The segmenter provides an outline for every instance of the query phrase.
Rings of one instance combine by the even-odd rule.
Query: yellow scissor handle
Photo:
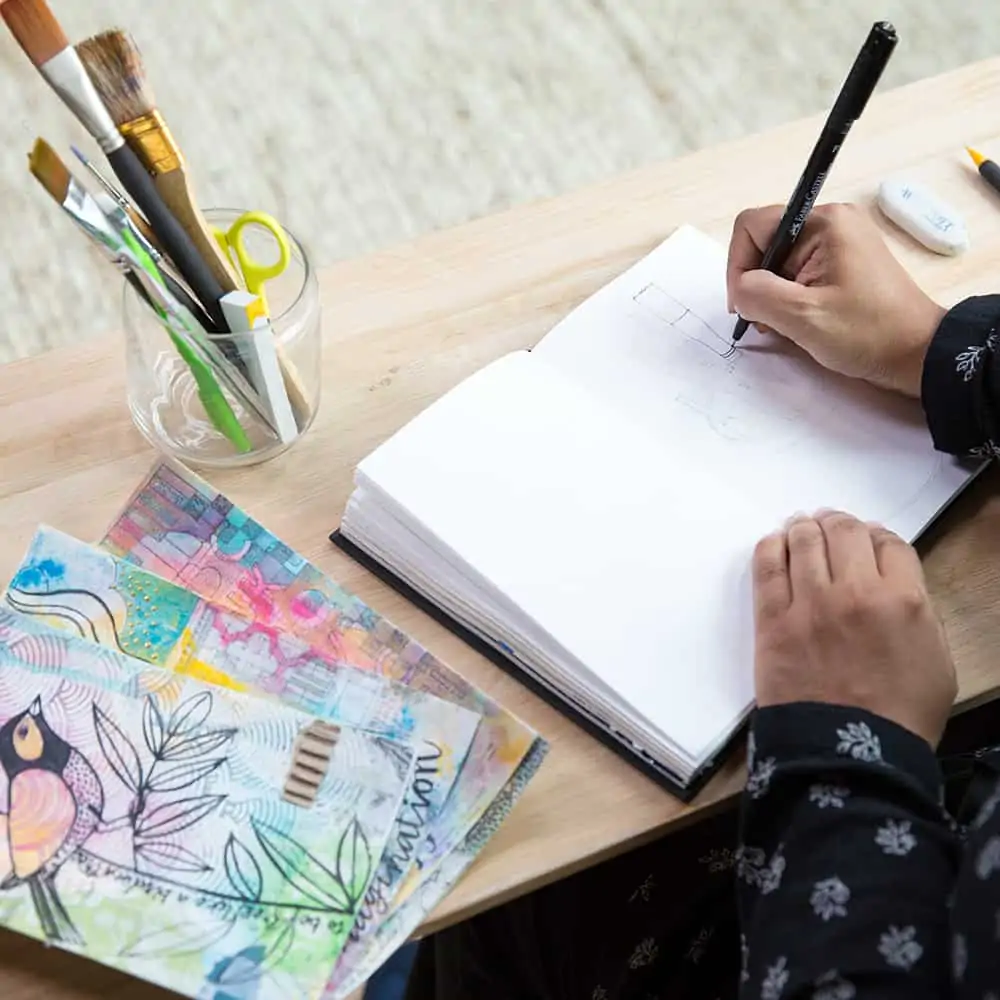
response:
[[[231,251],[235,256],[248,292],[260,296],[266,308],[267,304],[263,288],[264,284],[284,272],[290,262],[291,252],[288,240],[279,222],[266,212],[251,211],[243,214],[225,231],[215,228],[215,237],[223,251],[228,257]],[[249,226],[258,226],[267,230],[275,240],[278,248],[278,260],[269,264],[262,264],[252,258],[246,248],[243,236],[244,230]]]

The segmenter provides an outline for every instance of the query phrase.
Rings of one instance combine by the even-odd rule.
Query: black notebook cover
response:
[[[340,549],[413,604],[489,660],[508,673],[591,735],[682,801],[690,802],[718,769],[733,743],[742,732],[742,726],[718,753],[693,774],[689,784],[681,784],[673,773],[634,747],[623,737],[618,737],[583,713],[575,704],[551,690],[499,650],[481,638],[344,536],[339,529],[330,534],[330,540]]]

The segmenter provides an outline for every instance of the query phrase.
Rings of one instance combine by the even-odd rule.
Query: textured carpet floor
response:
[[[898,26],[902,40],[884,84],[890,87],[1000,51],[1000,23],[993,0],[968,0],[960,6],[931,0],[624,0],[89,0],[49,0],[74,39],[115,24],[130,27],[142,47],[161,107],[187,153],[203,204],[262,207],[278,215],[305,240],[320,265],[531,199],[558,193],[614,173],[828,107],[872,19],[888,17]],[[28,175],[24,155],[38,133],[63,150],[83,135],[4,31],[0,35],[0,213],[0,362],[92,336],[116,326],[117,282]]]

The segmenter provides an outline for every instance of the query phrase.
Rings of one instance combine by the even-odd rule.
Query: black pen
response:
[[[761,261],[760,268],[777,274],[783,268],[840,149],[854,121],[861,115],[885,68],[898,40],[894,27],[889,22],[881,21],[874,24],[850,71],[822,130],[801,177],[788,203],[773,237]],[[734,344],[741,339],[751,324],[740,316],[736,322],[732,337]]]

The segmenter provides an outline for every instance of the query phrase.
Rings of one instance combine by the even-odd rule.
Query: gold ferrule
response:
[[[140,117],[119,126],[119,131],[150,173],[155,176],[175,171],[181,168],[183,164],[181,153],[169,129],[158,112],[154,110]]]

